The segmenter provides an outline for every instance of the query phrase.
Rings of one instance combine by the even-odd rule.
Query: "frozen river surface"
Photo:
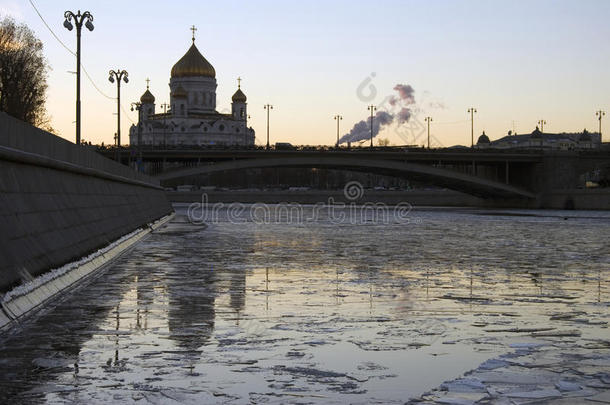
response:
[[[404,403],[410,400],[443,403],[580,403],[588,399],[610,402],[610,335],[609,330],[610,214],[579,212],[435,210],[410,212],[410,220],[397,223],[337,223],[321,215],[314,220],[260,224],[243,217],[243,221],[229,221],[222,210],[207,227],[188,223],[180,216],[138,245],[99,278],[11,334],[0,345],[0,403],[295,403]]]

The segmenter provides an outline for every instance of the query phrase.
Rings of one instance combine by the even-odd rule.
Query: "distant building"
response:
[[[253,145],[255,137],[254,129],[247,127],[247,99],[241,88],[238,78],[238,88],[232,97],[232,112],[228,114],[216,112],[216,89],[215,68],[204,58],[195,45],[194,35],[193,43],[186,53],[171,69],[170,88],[170,109],[166,112],[157,113],[155,107],[155,98],[148,88],[140,98],[141,105],[140,118],[142,145]],[[130,145],[138,145],[138,127],[132,124],[129,134]]]
[[[548,149],[569,150],[596,149],[601,146],[600,137],[600,133],[589,133],[586,129],[581,133],[542,133],[538,127],[530,134],[509,134],[499,139],[493,141],[483,132],[474,147],[482,149],[486,148],[501,149]]]

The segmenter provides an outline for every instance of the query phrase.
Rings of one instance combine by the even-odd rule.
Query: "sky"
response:
[[[109,69],[127,69],[130,82],[121,86],[121,134],[125,144],[130,124],[137,120],[137,114],[129,110],[131,102],[139,100],[148,79],[158,107],[169,99],[170,68],[184,55],[191,43],[191,26],[196,25],[196,47],[216,69],[218,112],[230,112],[230,98],[237,88],[237,77],[242,77],[242,89],[248,98],[249,123],[256,131],[257,144],[266,144],[266,113],[262,106],[270,102],[274,107],[270,115],[270,142],[288,142],[300,145],[334,144],[338,133],[334,115],[341,114],[340,135],[347,133],[354,124],[368,116],[367,105],[375,105],[380,110],[392,108],[387,102],[397,84],[411,85],[416,103],[408,106],[412,113],[409,123],[384,126],[379,135],[396,145],[427,143],[424,117],[431,116],[431,146],[471,145],[471,122],[467,109],[474,106],[474,141],[484,131],[494,141],[514,129],[518,133],[531,133],[539,120],[545,120],[544,132],[598,131],[597,109],[610,112],[610,0],[561,1],[413,0],[367,2],[355,0],[261,1],[210,2],[206,1],[127,1],[111,3],[92,1],[34,0],[0,0],[0,15],[9,15],[31,28],[44,45],[44,53],[50,65],[47,109],[52,119],[51,125],[61,137],[75,141],[75,57],[60,44],[36,13],[32,2],[58,38],[70,49],[76,50],[76,33],[63,28],[63,11],[90,11],[94,17],[95,31],[82,30],[82,63],[99,92],[84,74],[81,80],[82,118],[82,138],[93,143],[112,143],[116,127],[116,85],[108,82]]]

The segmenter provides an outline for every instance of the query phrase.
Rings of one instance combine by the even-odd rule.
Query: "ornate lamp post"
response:
[[[167,110],[170,106],[169,104],[165,103],[164,103],[159,106],[164,109],[163,126],[163,147],[167,146],[166,145],[166,120]]]
[[[370,147],[372,150],[373,146],[373,127],[374,113],[377,109],[378,108],[373,105],[370,105],[366,108],[371,112],[370,127]]]
[[[244,118],[243,123],[244,121],[244,148],[247,149],[249,145],[248,144],[248,135],[247,120],[248,120],[252,117],[249,115],[245,115]]]
[[[108,80],[112,83],[116,80],[117,84],[117,125],[116,142],[119,149],[117,149],[117,154],[120,154],[121,137],[120,126],[120,85],[122,79],[126,83],[128,83],[128,72],[124,70],[109,70],[109,76]]]
[[[598,116],[599,124],[600,143],[601,144],[603,143],[602,134],[602,127],[601,129],[602,118],[606,113],[602,110],[598,110],[596,113],[597,118]]]
[[[467,110],[467,111],[471,116],[471,148],[474,147],[474,113],[478,113],[477,112],[476,108],[472,107]]]
[[[270,148],[269,135],[269,114],[271,109],[273,109],[273,106],[269,104],[265,104],[264,108],[267,112],[267,143],[266,148],[267,150]]]
[[[81,29],[84,22],[88,31],[93,31],[94,27],[92,23],[93,17],[90,12],[86,11],[82,14],[81,14],[79,9],[76,15],[71,11],[66,11],[64,14],[65,20],[63,26],[70,31],[73,29],[72,18],[74,21],[74,25],[76,25],[77,35],[77,73],[76,96],[76,143],[78,146],[81,142],[81,123],[80,82],[80,71],[81,65],[80,61],[81,51]]]
[[[425,118],[425,120],[427,123],[427,148],[430,149],[430,122],[432,122],[433,121],[431,117],[429,117],[429,116]]]
[[[547,122],[544,120],[542,119],[538,121],[538,125],[540,126],[540,132],[544,133],[544,126]]]
[[[339,145],[339,126],[340,120],[344,119],[343,118],[341,115],[337,115],[333,117],[337,122],[337,138],[336,147],[340,146]]]
[[[138,137],[137,135],[138,141],[138,151],[137,166],[138,170],[140,170],[140,166],[142,163],[142,131],[141,106],[141,102],[132,102],[131,105],[131,111],[134,111],[134,109],[138,111],[138,124],[137,129]]]

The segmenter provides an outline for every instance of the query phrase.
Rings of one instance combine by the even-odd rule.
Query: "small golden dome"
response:
[[[194,43],[192,45],[186,53],[171,69],[171,77],[183,77],[202,76],[215,78],[215,69],[203,56],[198,50]]]
[[[141,103],[146,104],[152,104],[155,102],[155,98],[148,88],[147,89],[140,99]]]
[[[242,92],[240,88],[239,87],[232,97],[232,101],[235,103],[244,103],[248,100],[247,99],[246,95]]]
[[[171,95],[172,97],[177,98],[186,98],[187,96],[186,90],[181,86],[178,86]]]

